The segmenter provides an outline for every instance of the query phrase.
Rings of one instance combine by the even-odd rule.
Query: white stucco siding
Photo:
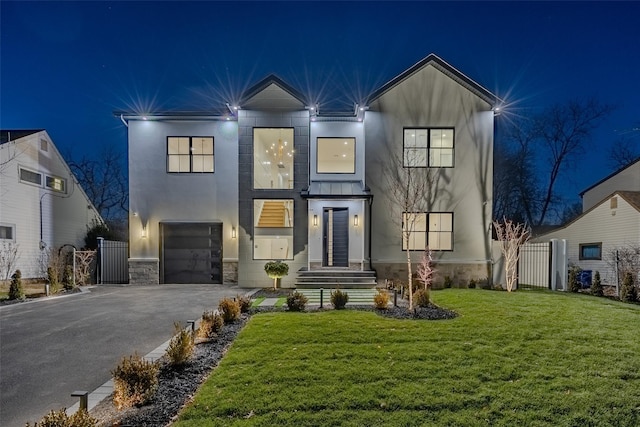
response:
[[[640,212],[630,205],[619,196],[617,196],[618,208],[611,209],[609,199],[603,201],[590,211],[565,227],[537,238],[536,241],[547,241],[551,239],[567,239],[568,245],[569,263],[577,265],[581,268],[600,272],[603,283],[613,284],[615,280],[615,272],[610,267],[608,260],[615,249],[621,247],[630,245],[636,247],[640,246]],[[588,244],[591,243],[602,243],[602,260],[579,260],[579,244]]]
[[[192,122],[131,121],[129,125],[130,254],[130,258],[159,258],[159,223],[164,222],[223,222],[223,259],[238,259],[237,239],[231,237],[232,226],[238,228],[238,128],[236,122],[209,121]],[[167,140],[167,136],[214,136],[214,173],[167,173]],[[141,238],[142,224],[146,226],[147,238]]]
[[[454,249],[450,252],[444,251],[436,253],[440,262],[483,262],[491,258],[491,245],[489,231],[492,207],[493,117],[490,105],[449,77],[431,66],[427,66],[392,89],[371,105],[366,117],[367,159],[367,183],[371,188],[374,195],[373,238],[373,258],[383,262],[402,259],[405,255],[400,249],[401,232],[389,216],[393,211],[386,208],[392,204],[381,178],[380,163],[388,159],[385,153],[389,146],[400,155],[403,147],[403,129],[407,127],[455,127],[455,163],[453,168],[432,169],[438,174],[435,199],[431,212],[454,212]]]
[[[39,277],[43,276],[41,241],[46,249],[56,249],[64,245],[72,245],[78,249],[82,248],[88,227],[101,219],[82,190],[76,183],[72,174],[47,133],[43,131],[18,140],[16,143],[7,143],[0,146],[3,162],[12,159],[2,171],[0,190],[1,197],[0,210],[0,224],[9,224],[15,226],[15,241],[19,249],[19,261],[17,266],[26,278]],[[42,185],[20,182],[19,175],[20,167],[42,174]],[[56,192],[46,187],[46,176],[52,176],[64,179],[66,184],[66,192]],[[42,150],[41,141],[46,141],[46,150]]]

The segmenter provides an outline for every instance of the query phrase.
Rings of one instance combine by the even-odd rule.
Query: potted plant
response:
[[[274,279],[274,290],[277,289],[278,283],[280,279],[288,274],[289,268],[288,264],[281,261],[271,261],[266,263],[264,267],[265,271],[270,278]]]

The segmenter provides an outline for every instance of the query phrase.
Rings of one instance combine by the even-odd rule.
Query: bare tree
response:
[[[96,255],[97,251],[93,250],[88,251],[75,251],[75,259],[76,265],[75,276],[75,280],[77,284],[84,285],[90,284],[91,272],[91,267]]]
[[[433,264],[433,254],[431,250],[427,247],[424,252],[420,263],[417,269],[417,277],[419,281],[423,283],[424,289],[425,291],[429,291],[432,283],[435,271]]]
[[[520,247],[528,241],[530,237],[530,229],[526,224],[520,223],[516,223],[507,219],[500,221],[493,220],[493,224],[504,260],[507,292],[511,292],[517,280],[517,266],[520,255]]]
[[[414,151],[409,150],[401,154],[396,150],[389,149],[388,158],[383,164],[382,172],[388,195],[391,200],[390,211],[392,221],[402,229],[403,247],[406,251],[408,289],[409,293],[409,309],[413,310],[412,258],[413,237],[420,219],[420,215],[429,211],[435,195],[436,170],[426,167],[417,167],[417,165],[424,165],[424,159]]]
[[[613,170],[619,170],[640,159],[640,140],[627,136],[625,136],[613,142],[610,148],[609,153],[609,161]]]
[[[70,160],[69,165],[81,186],[102,217],[110,224],[127,218],[128,204],[128,183],[125,171],[125,163],[122,154],[110,146],[102,151],[96,159],[83,157],[79,160]]]
[[[14,242],[2,242],[2,246],[0,246],[0,279],[7,281],[11,275],[19,258],[19,250],[18,245]]]

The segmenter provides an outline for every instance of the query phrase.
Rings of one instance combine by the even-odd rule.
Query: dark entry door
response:
[[[332,267],[348,267],[349,239],[349,226],[348,222],[349,216],[348,208],[325,208],[323,212],[323,266]]]
[[[222,283],[222,223],[161,223],[162,247],[163,283]]]

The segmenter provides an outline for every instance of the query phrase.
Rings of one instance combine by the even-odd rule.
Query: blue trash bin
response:
[[[578,280],[581,284],[581,289],[590,288],[592,283],[592,270],[582,270],[578,276]]]

